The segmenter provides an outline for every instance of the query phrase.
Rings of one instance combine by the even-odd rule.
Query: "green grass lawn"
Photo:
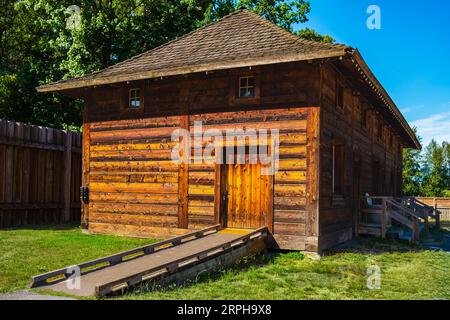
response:
[[[330,252],[319,260],[311,258],[300,253],[272,253],[240,261],[233,268],[202,275],[194,282],[164,289],[138,290],[115,299],[450,299],[450,254],[445,252],[425,251],[415,247],[390,241],[369,240],[358,243],[358,249]],[[148,240],[82,234],[78,228],[52,229],[0,231],[0,292],[19,290],[26,287],[32,275],[127,249],[139,245],[152,242]],[[377,265],[381,270],[381,288],[377,290],[369,290],[366,285],[367,281],[367,267]]]
[[[156,241],[147,239],[135,239],[110,236],[83,234],[80,229],[72,226],[58,226],[46,228],[32,229],[0,230],[0,292],[9,292],[26,288],[30,284],[32,276],[85,261],[115,253]]]

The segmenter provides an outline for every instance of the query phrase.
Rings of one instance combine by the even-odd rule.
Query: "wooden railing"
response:
[[[442,221],[447,220],[445,221],[450,221],[450,198],[440,197],[416,197],[415,199],[431,207],[433,207],[434,210],[439,213],[440,219]]]
[[[419,239],[419,222],[424,221],[424,229],[428,231],[429,227],[430,218],[435,219],[436,225],[439,229],[440,225],[440,212],[436,210],[432,207],[412,197],[406,197],[402,198],[369,196],[363,198],[367,207],[361,209],[360,223],[361,223],[367,226],[378,227],[381,229],[381,237],[386,238],[387,230],[394,220],[412,230],[412,241],[417,242]],[[372,204],[368,205],[371,200]]]

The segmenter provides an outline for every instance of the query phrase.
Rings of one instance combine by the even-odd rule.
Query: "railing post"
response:
[[[418,219],[414,217],[413,218],[413,223],[412,238],[413,242],[417,242],[419,239],[419,232]]]
[[[429,230],[429,217],[430,209],[429,207],[425,207],[424,210],[424,227],[426,232],[430,231]]]
[[[387,203],[385,198],[382,198],[382,208],[381,223],[381,237],[384,238],[386,237],[387,229],[387,209],[386,207]]]
[[[434,198],[434,202],[433,206],[434,210],[435,220],[436,228],[439,229],[441,228],[440,219],[440,214],[437,207],[437,200],[438,199]]]

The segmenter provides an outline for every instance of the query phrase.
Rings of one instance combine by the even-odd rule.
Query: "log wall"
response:
[[[401,194],[402,150],[402,140],[396,131],[385,122],[370,101],[360,94],[353,83],[343,74],[331,64],[325,64],[322,68],[322,86],[320,149],[320,244],[322,249],[351,238],[355,232],[357,221],[357,213],[360,203],[360,198],[366,193],[377,196],[397,196]],[[345,145],[344,175],[345,179],[343,194],[337,195],[333,193],[333,144],[341,144]],[[337,85],[342,85],[344,89],[344,105],[342,109],[337,106]],[[354,179],[357,174],[357,169],[360,173],[360,190],[355,190],[355,184]],[[362,126],[362,118],[366,115],[366,124]],[[380,126],[382,120],[382,134],[378,133]],[[361,163],[359,169],[356,162]]]
[[[115,85],[93,89],[86,95],[84,183],[90,187],[90,203],[84,207],[83,220],[91,232],[163,237],[183,233],[187,230],[203,228],[217,223],[217,167],[213,164],[200,164],[178,165],[171,161],[171,151],[175,143],[171,139],[172,132],[179,128],[191,130],[195,121],[202,121],[203,129],[280,129],[280,170],[274,178],[273,211],[273,230],[277,246],[288,249],[317,250],[317,189],[318,137],[319,69],[314,65],[305,63],[218,72],[211,74],[199,74],[186,77],[150,80],[124,85]],[[237,80],[240,75],[256,75],[259,86],[256,98],[240,101],[235,98],[235,88]],[[144,93],[144,106],[138,110],[131,110],[124,107],[128,88],[141,87]]]

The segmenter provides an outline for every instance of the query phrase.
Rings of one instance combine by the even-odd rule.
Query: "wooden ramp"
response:
[[[185,273],[190,270],[196,272],[195,267],[198,272],[220,265],[231,263],[237,259],[252,253],[256,253],[265,249],[268,231],[264,228],[253,230],[221,229],[218,225],[210,228],[171,239],[92,261],[54,271],[33,277],[31,287],[59,292],[77,296],[105,296],[139,284],[148,281]],[[81,274],[77,279],[74,274],[74,270],[80,270]]]

